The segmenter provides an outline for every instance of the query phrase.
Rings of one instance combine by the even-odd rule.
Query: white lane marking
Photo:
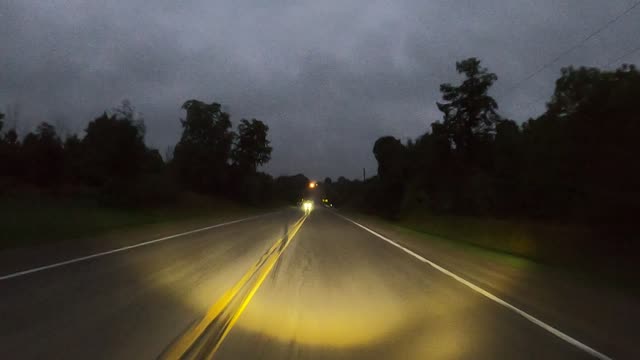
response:
[[[475,291],[499,304],[515,312],[531,322],[572,345],[599,359],[606,360],[612,360],[612,358],[596,350],[568,335],[548,324],[531,315],[474,284],[429,260],[389,239],[378,233],[359,223],[339,214],[335,214],[367,231],[421,261],[428,264],[439,271],[463,284]]]
[[[148,241],[132,245],[110,250],[68,260],[25,270],[0,276],[0,281],[18,277],[30,274],[37,272],[87,260],[124,251],[152,244],[179,237],[212,229],[237,223],[273,214],[273,212],[269,213],[263,214],[213,225],[176,234]]]

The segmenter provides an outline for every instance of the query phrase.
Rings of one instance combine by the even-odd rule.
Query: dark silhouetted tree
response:
[[[106,113],[90,122],[85,130],[86,134],[82,141],[85,154],[85,177],[90,185],[102,186],[111,181],[121,182],[127,180],[136,178],[143,170],[146,151],[146,147],[144,143],[144,127],[128,118],[120,118],[116,115],[108,116]]]
[[[378,138],[373,147],[373,152],[378,163],[378,176],[382,185],[383,190],[381,194],[379,203],[386,214],[392,216],[397,215],[401,209],[404,199],[404,195],[406,179],[406,166],[407,154],[405,146],[396,138],[389,136]]]
[[[35,132],[27,134],[23,140],[21,149],[20,156],[24,170],[24,177],[27,182],[41,186],[48,186],[57,184],[61,181],[64,170],[64,158],[62,142],[58,136],[54,127],[46,122],[42,122],[37,128]]]
[[[374,145],[373,152],[378,163],[378,175],[383,182],[391,184],[401,182],[404,180],[405,160],[405,146],[396,138],[389,136],[378,138]]]
[[[242,172],[255,172],[258,166],[266,164],[270,160],[272,149],[270,142],[267,138],[269,127],[260,120],[253,119],[249,121],[243,118],[238,126],[238,132],[233,149],[232,156],[234,163]]]
[[[496,123],[499,118],[496,112],[498,106],[496,102],[488,93],[489,89],[498,78],[495,74],[489,73],[487,69],[480,66],[480,59],[470,58],[456,63],[456,68],[459,73],[464,74],[465,78],[458,87],[447,83],[440,85],[443,102],[436,103],[438,108],[444,115],[443,124],[457,152],[461,154],[466,163],[472,161],[474,156],[479,147],[478,143],[493,135]]]
[[[155,149],[146,149],[144,159],[143,168],[145,172],[154,173],[159,173],[163,171],[165,164],[161,154],[160,154],[159,150]]]
[[[234,134],[230,131],[231,125],[229,114],[221,110],[221,105],[217,103],[207,104],[197,100],[189,100],[184,103],[182,107],[187,113],[186,119],[182,120],[183,132],[180,140],[175,148],[173,163],[181,181],[193,190],[204,192],[222,192],[226,185],[232,144]]]
[[[443,115],[442,127],[438,127],[439,134],[446,133],[452,151],[451,170],[448,174],[449,190],[452,208],[462,212],[487,212],[488,208],[492,207],[495,201],[494,185],[491,176],[493,155],[492,150],[492,142],[500,116],[496,112],[498,106],[496,102],[488,93],[489,89],[497,79],[497,76],[481,66],[479,60],[475,58],[470,58],[456,63],[456,70],[466,77],[458,87],[447,83],[440,85],[443,101],[436,104]]]
[[[84,147],[81,139],[75,134],[73,134],[65,139],[63,146],[64,152],[65,176],[66,180],[71,183],[79,183],[82,181],[83,177],[85,162],[86,161]]]
[[[261,121],[254,119],[250,121],[243,119],[238,126],[238,133],[235,137],[234,145],[231,153],[231,157],[233,162],[232,181],[231,187],[235,193],[237,198],[256,205],[265,203],[273,190],[273,180],[271,176],[257,172],[258,166],[265,164],[270,160],[270,156],[272,149],[267,138],[269,127]]]
[[[493,148],[493,168],[494,183],[496,191],[496,211],[502,215],[506,214],[521,213],[524,209],[522,200],[522,193],[523,189],[521,188],[523,164],[524,158],[522,132],[518,124],[511,120],[499,120],[496,126],[495,140]]]
[[[2,121],[4,114],[0,113],[0,177],[10,177],[15,179],[22,174],[22,165],[19,158],[20,154],[20,143],[15,129],[11,129],[2,135],[2,129],[4,124]]]
[[[640,109],[637,105],[640,94],[640,74],[635,67],[625,65],[614,71],[604,71],[594,68],[563,68],[561,77],[556,81],[556,87],[546,113],[540,117],[525,124],[525,137],[528,168],[525,177],[533,179],[530,184],[535,188],[539,198],[530,200],[540,209],[556,209],[575,218],[589,219],[596,223],[623,222],[630,225],[636,221],[634,215],[640,211],[640,198],[637,187],[640,182],[640,162],[637,157],[638,151],[637,135],[640,131]]]
[[[308,186],[309,180],[307,177],[302,174],[299,174],[291,176],[281,176],[275,179],[275,191],[278,197],[292,204],[294,204],[302,198]]]

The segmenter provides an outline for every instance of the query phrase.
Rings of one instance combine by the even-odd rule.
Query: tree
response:
[[[497,110],[498,106],[496,102],[487,92],[498,77],[480,65],[480,59],[470,58],[456,63],[456,70],[465,77],[461,84],[457,86],[446,83],[440,86],[443,102],[438,102],[437,107],[443,114],[443,123],[432,124],[433,134],[439,138],[444,134],[447,140],[446,146],[451,149],[447,169],[447,181],[442,190],[448,200],[442,200],[450,203],[445,206],[462,213],[486,212],[493,205],[494,199],[492,172],[493,168],[493,153],[492,148],[497,124],[500,120]]]
[[[124,120],[128,122],[136,127],[143,138],[146,132],[146,128],[143,115],[139,112],[136,109],[128,99],[124,99],[119,106],[113,108],[111,112],[117,119]]]
[[[75,134],[73,134],[65,139],[63,146],[64,152],[65,175],[67,182],[76,183],[81,181],[85,164],[85,153],[82,140]]]
[[[56,132],[54,126],[44,122],[39,125],[34,133],[29,133],[23,140],[21,151],[21,159],[23,164],[25,179],[27,182],[41,186],[53,185],[59,183],[62,178],[64,170],[64,157],[62,143]]]
[[[302,174],[298,174],[291,176],[280,176],[275,179],[275,192],[278,196],[280,198],[294,205],[303,195],[308,186],[309,182],[308,178]]]
[[[0,176],[17,177],[22,174],[22,168],[19,157],[19,155],[21,145],[19,141],[17,133],[14,129],[9,129],[4,135],[0,133]],[[0,132],[2,129],[4,124],[2,121],[5,115],[0,112]]]
[[[266,192],[271,192],[271,188],[273,183],[273,179],[265,174],[257,173],[257,167],[264,164],[269,161],[272,149],[267,138],[268,126],[261,121],[254,119],[250,121],[242,119],[238,126],[238,134],[235,138],[234,145],[231,153],[231,157],[233,162],[233,168],[230,176],[232,181],[229,187],[235,193],[236,197],[253,204],[263,204],[266,200]]]
[[[85,178],[90,185],[102,186],[111,181],[123,181],[136,178],[142,171],[147,148],[144,143],[144,128],[130,119],[104,113],[103,115],[90,122],[86,129],[86,135],[82,141],[85,154]]]
[[[544,186],[544,192],[548,194],[545,202],[539,205],[545,208],[558,208],[575,218],[587,219],[595,223],[622,223],[631,224],[635,222],[635,214],[640,211],[637,185],[640,181],[640,163],[637,158],[637,135],[640,131],[640,109],[637,105],[637,100],[640,96],[640,72],[633,66],[624,65],[614,71],[604,71],[594,68],[563,68],[551,100],[547,105],[547,112],[540,117],[527,123],[525,129],[527,144],[527,162],[531,164],[527,169],[527,176],[536,176]]]
[[[243,118],[238,126],[238,134],[232,154],[234,164],[239,167],[242,173],[250,172],[254,173],[258,166],[266,164],[270,160],[272,149],[270,142],[267,138],[269,127],[260,120],[252,119],[250,122]]]
[[[456,63],[456,70],[467,78],[458,86],[454,86],[448,83],[442,84],[440,88],[444,102],[438,102],[437,107],[444,115],[443,123],[457,152],[461,154],[467,161],[476,149],[479,141],[492,136],[495,130],[495,126],[499,117],[496,111],[498,106],[495,100],[487,94],[489,89],[498,78],[495,74],[489,73],[487,69],[480,66],[480,59],[470,58]]]
[[[143,167],[145,172],[154,173],[160,173],[164,169],[165,163],[160,152],[156,149],[146,149],[144,158]]]
[[[496,126],[496,133],[493,146],[493,174],[495,181],[498,211],[502,214],[506,214],[523,210],[521,198],[522,198],[522,189],[521,189],[523,162],[523,135],[520,127],[514,120],[499,120]]]
[[[393,216],[398,215],[403,203],[404,199],[406,176],[406,147],[397,139],[390,136],[386,136],[378,139],[375,143],[373,148],[373,152],[378,163],[378,176],[382,185],[383,190],[378,203],[387,215]]]
[[[382,181],[389,184],[402,182],[404,180],[405,160],[405,146],[397,139],[390,136],[386,136],[378,139],[375,143],[373,148],[373,152],[378,163],[378,175]]]
[[[234,134],[230,131],[231,125],[229,114],[221,110],[221,104],[215,103],[207,104],[197,100],[189,100],[184,103],[182,107],[187,113],[186,119],[181,120],[183,131],[181,138],[175,148],[173,162],[182,182],[194,190],[205,192],[211,192],[225,185],[228,172],[228,166]]]
[[[271,175],[261,172],[252,172],[254,173],[249,173],[239,178],[241,192],[236,195],[238,199],[253,205],[258,206],[269,204],[273,197],[275,188],[274,180]]]
[[[18,138],[18,134],[15,129],[11,129],[5,133],[0,142],[0,175],[5,176],[17,177],[21,175],[23,167],[20,161],[20,149],[21,145]]]

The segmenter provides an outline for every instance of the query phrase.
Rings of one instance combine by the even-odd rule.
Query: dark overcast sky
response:
[[[593,39],[516,90],[507,92],[514,84],[630,6],[635,0],[476,0],[344,1],[243,0],[225,1],[195,0],[113,1],[49,0],[4,0],[0,2],[0,108],[19,105],[19,128],[25,129],[42,120],[64,125],[72,131],[82,130],[88,121],[127,97],[145,117],[148,143],[163,150],[177,141],[180,133],[180,105],[190,97],[225,104],[234,119],[256,117],[269,123],[274,152],[267,171],[275,175],[301,172],[316,178],[343,175],[351,178],[360,176],[363,166],[372,175],[377,167],[370,149],[378,136],[415,137],[428,129],[428,124],[441,118],[435,107],[440,82],[456,82],[455,61],[476,55],[500,78],[493,91],[503,114],[520,122],[543,111],[544,99],[549,96],[562,65],[602,66],[640,44],[640,7],[634,10]],[[640,57],[637,53],[623,62],[638,63]]]

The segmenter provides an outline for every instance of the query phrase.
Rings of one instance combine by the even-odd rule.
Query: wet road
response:
[[[60,358],[69,359],[151,359],[155,358],[278,359],[493,359],[501,358],[588,359],[593,356],[418,259],[330,211],[319,209],[306,216],[295,210],[285,211],[55,268],[0,281],[0,357],[15,359]]]

